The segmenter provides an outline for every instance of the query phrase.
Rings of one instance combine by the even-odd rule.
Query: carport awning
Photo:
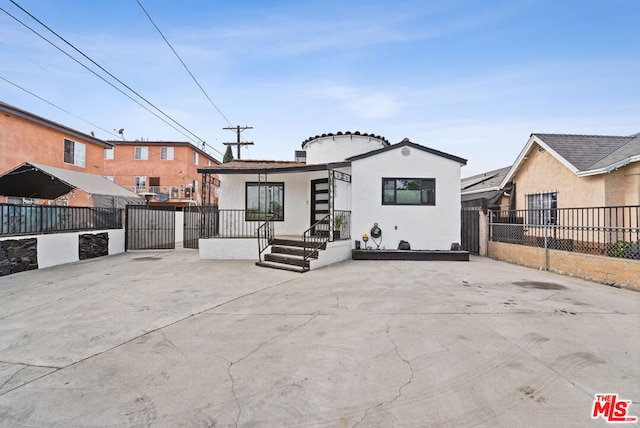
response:
[[[23,164],[5,173],[0,176],[0,195],[16,197],[22,197],[44,199],[55,199],[70,192],[75,189],[80,189],[91,194],[137,199],[142,199],[135,194],[99,175],[67,170],[35,163],[23,163]]]

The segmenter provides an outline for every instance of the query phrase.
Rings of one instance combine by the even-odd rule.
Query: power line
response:
[[[152,24],[178,59],[188,73],[205,96],[216,110],[225,120],[231,127],[232,125],[231,123],[223,113],[212,100],[184,62],[180,56],[167,39],[148,13],[139,0],[136,0],[138,4]]]
[[[0,79],[35,97],[56,108],[82,121],[103,131],[113,136],[117,136],[117,135],[99,126],[80,117],[57,105],[41,97],[34,93],[11,81],[1,76],[0,75]]]
[[[159,112],[195,138],[200,142],[204,142],[204,140],[179,123],[136,91],[112,74],[105,69],[96,62],[81,51],[33,15],[22,7],[16,2],[14,0],[10,0],[13,4],[61,40],[74,50],[101,70],[140,98]],[[6,13],[7,13],[3,8],[2,10]]]
[[[175,130],[192,141],[199,143],[199,142],[186,134],[148,108],[116,86],[75,58],[32,28],[10,13],[1,7],[0,10],[15,20],[55,48],[87,70],[121,93],[128,98]]]

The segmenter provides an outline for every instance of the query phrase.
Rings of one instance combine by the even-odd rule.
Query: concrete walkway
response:
[[[470,426],[505,427],[607,426],[603,419],[590,418],[596,393],[618,393],[620,399],[633,400],[628,414],[640,417],[640,294],[477,257],[468,262],[409,262],[351,261],[303,274],[257,268],[252,262],[199,260],[196,249],[161,252],[133,252],[0,278],[0,427],[146,426],[187,427],[237,426],[362,427]]]

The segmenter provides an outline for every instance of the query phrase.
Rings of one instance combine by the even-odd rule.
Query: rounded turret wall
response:
[[[390,146],[389,141],[385,138],[378,135],[357,132],[339,132],[335,134],[331,133],[313,136],[303,141],[302,146],[306,153],[306,164],[318,164],[336,162],[341,162],[348,158],[375,150]]]

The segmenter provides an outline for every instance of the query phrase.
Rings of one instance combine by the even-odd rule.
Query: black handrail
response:
[[[311,255],[314,253],[329,241],[329,237],[332,232],[332,228],[329,225],[329,215],[326,215],[302,233],[304,246],[303,249],[303,270],[309,270],[308,262]],[[327,225],[326,230],[318,227],[321,225]],[[319,232],[326,232],[326,236],[321,236],[325,233],[317,233]]]
[[[257,230],[259,250],[259,261],[262,262],[262,254],[271,244],[273,240],[274,236],[274,225],[272,220],[268,220],[259,226]]]

